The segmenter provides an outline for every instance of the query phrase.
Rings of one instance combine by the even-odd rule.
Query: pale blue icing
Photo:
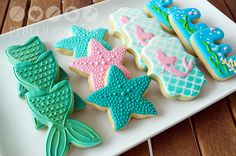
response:
[[[163,86],[161,90],[164,95],[169,95],[166,97],[170,97],[176,99],[184,100],[188,100],[192,99],[198,95],[201,89],[205,82],[205,78],[202,72],[197,68],[195,57],[187,53],[183,47],[179,39],[174,37],[168,38],[159,37],[155,37],[149,42],[148,46],[143,49],[142,54],[142,58],[144,58],[145,62],[149,64],[148,69],[148,75],[149,75],[156,80]],[[194,63],[192,68],[189,73],[185,76],[181,77],[173,74],[164,68],[157,58],[157,54],[161,51],[168,57],[164,60],[169,60],[169,67],[174,68],[183,73],[187,71],[183,64],[183,59],[185,58],[187,64],[190,64],[190,61]],[[175,57],[176,61],[172,62],[171,63],[170,59]]]
[[[171,14],[171,19],[174,23],[177,28],[181,33],[182,35],[188,43],[191,48],[190,39],[191,35],[196,32],[203,29],[207,28],[207,25],[203,23],[201,23],[193,24],[192,21],[193,21],[200,18],[201,16],[201,14],[199,10],[195,8],[187,8],[189,9],[178,10]]]
[[[170,24],[168,16],[175,11],[179,10],[180,9],[176,6],[173,6],[168,8],[166,8],[174,2],[171,0],[152,0],[150,1],[146,4],[146,8],[150,11],[153,16],[159,20],[159,21],[170,29],[173,30],[171,25]]]
[[[123,30],[124,33],[127,37],[129,41],[127,46],[128,48],[132,49],[132,50],[136,57],[136,62],[137,66],[143,70],[146,70],[147,68],[143,61],[141,57],[141,52],[144,47],[143,45],[139,43],[137,38],[135,36],[135,27],[138,26],[142,28],[145,32],[146,33],[151,33],[155,36],[171,37],[173,35],[171,35],[167,33],[161,28],[160,24],[157,20],[157,19],[152,18],[135,17],[132,21],[124,25]],[[145,42],[147,43],[151,40],[147,40]]]
[[[216,44],[216,41],[219,41],[224,38],[224,33],[221,29],[216,27],[211,28],[204,29],[193,34],[191,38],[192,42],[192,44],[193,42],[200,53],[200,54],[204,60],[204,62],[207,62],[207,65],[214,71],[215,75],[221,79],[226,79],[231,77],[235,75],[236,69],[236,56],[232,56],[226,57],[231,51],[232,50],[229,44]]]

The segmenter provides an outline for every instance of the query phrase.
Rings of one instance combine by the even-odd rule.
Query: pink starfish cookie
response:
[[[131,73],[122,65],[122,61],[125,56],[126,50],[125,48],[115,48],[111,51],[106,50],[101,43],[94,39],[91,39],[88,46],[88,57],[80,58],[76,60],[74,60],[70,63],[70,67],[71,69],[80,73],[84,73],[89,76],[89,81],[91,84],[93,90],[95,91],[105,86],[105,80],[107,72],[110,66],[113,65],[117,66],[124,74],[127,78],[130,78]]]

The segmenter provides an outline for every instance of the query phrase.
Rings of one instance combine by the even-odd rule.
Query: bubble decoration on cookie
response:
[[[32,111],[34,116],[36,119],[49,127],[48,132],[46,139],[45,150],[45,155],[50,156],[58,155],[62,156],[66,155],[69,149],[69,145],[72,144],[79,147],[86,148],[95,146],[101,143],[101,140],[99,136],[93,129],[81,122],[76,120],[70,119],[69,116],[73,109],[73,92],[67,80],[63,80],[57,84],[48,92],[38,90],[30,92],[26,94],[27,103]]]
[[[45,52],[41,55],[40,56],[37,61],[33,62],[24,62],[16,64],[14,67],[15,76],[16,76],[19,82],[29,90],[36,89],[49,90],[54,82],[57,80],[58,76],[58,66],[56,61],[53,55],[52,51],[49,51]]]
[[[120,37],[123,25],[129,22],[135,17],[140,16],[138,17],[143,17],[145,18],[146,16],[142,9],[131,8],[123,7],[124,8],[120,8],[114,12],[109,16],[109,19],[111,23],[113,31],[113,34],[118,37]]]
[[[194,52],[191,45],[190,40],[191,35],[200,30],[207,28],[207,25],[203,23],[197,23],[201,16],[201,14],[199,10],[195,8],[187,8],[189,9],[185,9],[176,11],[170,15],[170,22],[173,28],[187,50],[193,54],[194,54]]]
[[[106,87],[100,89],[96,91],[87,97],[86,100],[96,108],[103,111],[107,111],[112,124],[113,130],[119,130],[126,127],[131,117],[137,118],[139,119],[156,116],[157,112],[153,104],[143,97],[143,95],[148,87],[151,79],[147,76],[143,76],[135,78],[128,80],[121,70],[115,66],[111,66],[108,72],[107,83]]]
[[[70,65],[71,70],[83,75],[89,75],[89,81],[91,86],[93,90],[97,90],[103,87],[104,87],[106,75],[108,70],[111,65],[115,65],[119,67],[125,75],[129,78],[132,77],[129,75],[131,75],[127,68],[125,68],[122,64],[122,62],[124,58],[126,53],[126,49],[124,48],[114,48],[113,50],[109,51],[105,49],[101,43],[94,39],[92,39],[89,43],[88,50],[89,56],[75,60],[74,59]]]
[[[201,89],[205,82],[205,79],[203,74],[197,67],[195,58],[191,55],[186,52],[181,43],[180,40],[174,37],[168,38],[158,37],[154,37],[150,42],[148,46],[143,49],[142,53],[142,57],[144,61],[148,67],[148,75],[158,83],[162,92],[165,97],[173,99],[186,100],[190,100],[194,98],[199,95]]]
[[[232,50],[229,44],[218,43],[224,38],[224,32],[219,28],[215,27],[211,27],[197,32],[192,35],[191,39],[191,43],[199,58],[203,63],[206,67],[209,72],[212,76],[214,78],[217,80],[222,81],[228,79],[236,74],[236,55],[232,56],[233,55],[229,56]]]
[[[174,2],[171,0],[151,0],[146,4],[146,8],[145,9],[148,14],[153,17],[157,18],[160,22],[163,28],[169,32],[173,33],[174,31],[169,21],[169,15],[178,10],[180,9],[176,6],[174,6],[168,7]]]
[[[110,51],[112,48],[109,43],[108,44],[105,40],[105,37],[108,31],[108,30],[104,28],[100,28],[90,31],[78,26],[73,26],[72,25],[71,30],[73,36],[68,38],[63,39],[56,43],[55,46],[59,52],[60,52],[67,55],[73,55],[74,59],[76,59],[87,56],[87,52],[88,42],[93,38],[94,38],[104,45],[103,46]]]
[[[126,41],[125,42],[129,52],[135,56],[135,60],[138,67],[139,68],[142,70],[146,70],[147,68],[143,61],[141,57],[141,52],[142,50],[154,36],[160,36],[169,37],[172,35],[167,34],[161,27],[159,23],[156,19],[152,18],[150,18],[134,17],[132,21],[124,25],[122,35]]]
[[[45,52],[45,48],[44,45],[38,36],[35,36],[31,38],[24,44],[22,45],[15,45],[10,47],[6,49],[6,53],[11,63],[16,64],[14,63],[23,62],[32,62],[38,59],[39,56],[44,52]]]

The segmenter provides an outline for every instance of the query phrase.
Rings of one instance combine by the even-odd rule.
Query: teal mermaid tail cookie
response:
[[[39,91],[32,91],[27,93],[26,96],[27,102],[29,106],[33,113],[34,117],[38,119],[42,123],[49,126],[49,131],[47,135],[45,151],[45,156],[50,156],[65,155],[69,148],[69,143],[79,147],[92,147],[97,145],[101,143],[101,139],[97,133],[91,128],[79,121],[69,119],[69,115],[72,111],[73,105],[73,92],[68,81],[64,80],[57,84],[48,92],[37,90]]]
[[[58,80],[59,76],[59,69],[57,63],[57,62],[54,57],[52,51],[47,51],[40,55],[38,59],[36,61],[32,62],[24,62],[16,64],[13,68],[14,70],[15,75],[18,81],[28,90],[39,89],[48,91],[52,86],[55,81]]]
[[[24,44],[22,45],[15,45],[10,47],[6,49],[6,55],[7,55],[10,62],[14,65],[21,62],[32,62],[37,61],[41,54],[42,54],[47,51],[46,50],[44,44],[38,36],[35,36],[31,38]],[[18,87],[18,93],[19,97],[24,98],[24,95],[27,91],[27,89],[19,84]],[[60,80],[65,80],[69,78],[66,72],[60,67],[59,66],[59,70],[60,74],[59,73]]]
[[[6,53],[9,59],[12,64],[15,64],[19,62],[32,62],[36,61],[41,54],[45,52],[45,48],[43,43],[38,36],[35,36],[31,38],[24,44],[22,45],[15,45],[8,48],[7,47]]]

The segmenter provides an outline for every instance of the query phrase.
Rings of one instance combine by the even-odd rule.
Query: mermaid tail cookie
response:
[[[75,120],[69,119],[68,115],[72,112],[73,104],[73,92],[68,81],[64,80],[57,84],[51,89],[50,89],[49,93],[44,91],[36,91],[28,92],[26,95],[27,102],[34,115],[40,122],[45,124],[49,126],[49,131],[47,135],[46,141],[45,154],[46,156],[50,156],[65,155],[69,148],[69,143],[81,147],[90,147],[95,146],[101,143],[101,140],[99,136],[94,130],[83,123]]]

